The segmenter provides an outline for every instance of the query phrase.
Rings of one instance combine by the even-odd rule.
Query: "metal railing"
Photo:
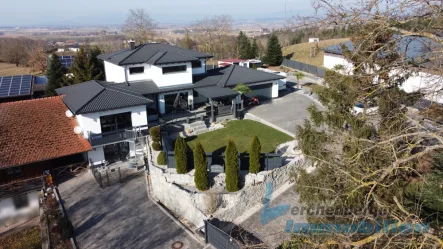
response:
[[[35,177],[16,181],[0,185],[0,199],[6,198],[18,195],[29,192],[34,191],[41,190],[44,185],[45,181],[44,180],[45,176],[37,176],[39,177]]]
[[[149,132],[148,129],[148,125],[144,125],[144,126],[133,127],[132,129],[123,129],[104,133],[96,134],[89,133],[89,141],[92,147],[102,146],[103,145],[112,144],[125,141],[134,140],[137,138],[137,132],[140,132],[143,136],[147,136]]]

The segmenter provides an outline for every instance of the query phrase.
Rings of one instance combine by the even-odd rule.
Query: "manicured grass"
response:
[[[29,228],[6,236],[4,237],[0,237],[0,249],[37,249],[42,248],[41,236],[41,232],[40,227],[36,226],[36,227]]]
[[[239,152],[248,152],[250,148],[250,144],[254,136],[258,137],[261,144],[262,153],[274,152],[277,145],[294,139],[288,135],[256,121],[248,120],[236,120],[234,121],[228,122],[226,127],[222,129],[202,134],[195,137],[188,138],[187,141],[188,145],[193,149],[197,142],[200,142],[203,146],[205,152],[212,152],[217,151],[224,152],[226,146],[229,140],[232,139],[236,145]]]
[[[316,56],[312,58],[310,56],[310,48],[316,46],[315,43],[302,43],[289,46],[282,49],[285,56],[289,54],[293,53],[292,60],[294,60],[313,65],[318,66],[323,66],[323,62],[324,52],[320,49],[333,45],[337,45],[349,40],[349,38],[343,38],[341,39],[337,39],[323,40],[318,43],[320,50]]]

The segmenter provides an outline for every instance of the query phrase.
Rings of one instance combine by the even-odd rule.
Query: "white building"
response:
[[[263,64],[261,60],[253,59],[224,59],[218,61],[218,66],[220,67],[224,67],[232,65],[237,65],[249,68],[253,68],[255,64],[256,69],[257,68],[260,68],[262,65]]]
[[[129,48],[113,53],[98,56],[104,61],[106,81],[91,81],[57,89],[57,93],[64,96],[63,100],[74,116],[82,130],[82,135],[90,141],[93,151],[88,152],[88,159],[91,165],[99,165],[136,157],[140,152],[135,143],[137,135],[147,136],[148,127],[158,123],[160,118],[166,120],[179,116],[191,116],[196,112],[207,112],[206,116],[210,116],[214,120],[219,115],[224,114],[235,115],[239,102],[239,93],[231,89],[239,83],[247,84],[253,91],[248,96],[254,96],[260,99],[270,99],[278,97],[278,82],[282,76],[259,71],[245,67],[234,65],[228,67],[206,70],[206,59],[213,57],[207,54],[164,44],[151,43],[135,47],[131,42]],[[222,106],[214,106],[215,102],[223,103]]]
[[[443,88],[443,80],[441,76],[429,74],[425,72],[426,65],[422,65],[424,69],[418,72],[415,72],[402,84],[401,89],[409,93],[418,91],[422,92],[427,100],[443,104],[443,93],[435,91]],[[332,69],[344,74],[352,74],[354,65],[343,56],[341,45],[334,45],[324,49],[324,61],[323,66],[328,69]],[[399,43],[400,53],[404,54],[407,47],[406,56],[407,59],[416,58],[430,52],[428,45],[430,41],[422,37],[404,37]],[[352,42],[348,41],[343,44],[351,51],[354,49]],[[399,71],[390,72],[390,76],[400,75],[403,73]]]
[[[318,38],[309,38],[308,42],[309,40],[309,43],[311,43],[319,42],[321,40]]]

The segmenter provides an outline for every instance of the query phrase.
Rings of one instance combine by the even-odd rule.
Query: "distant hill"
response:
[[[286,56],[292,54],[291,60],[295,60],[317,66],[323,66],[323,59],[324,53],[321,49],[328,46],[340,44],[349,40],[349,38],[343,38],[339,39],[324,40],[317,43],[320,49],[316,56],[310,59],[310,48],[316,46],[316,43],[302,43],[289,46],[283,48],[283,55]]]

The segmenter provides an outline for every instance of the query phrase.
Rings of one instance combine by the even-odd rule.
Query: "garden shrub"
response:
[[[176,166],[176,170],[178,174],[186,174],[187,172],[187,145],[184,139],[180,136],[179,135],[175,143],[174,153]]]
[[[231,192],[235,192],[239,190],[239,183],[240,169],[238,159],[238,152],[235,143],[231,140],[229,140],[228,144],[225,151],[225,161],[226,167],[225,171],[226,175],[226,187],[227,191]]]
[[[157,159],[157,164],[160,165],[167,165],[166,153],[163,151],[161,151],[158,156]]]
[[[201,144],[197,143],[195,147],[193,152],[194,156],[194,169],[195,167],[194,181],[196,186],[200,191],[204,191],[209,189],[208,173],[207,168],[207,162],[206,155]]]
[[[252,173],[256,174],[260,172],[260,161],[261,145],[259,140],[257,136],[254,136],[251,142],[249,160],[249,172]]]
[[[151,137],[159,137],[161,132],[160,129],[160,127],[158,126],[154,126],[156,127],[153,127],[149,129],[149,133]]]
[[[155,142],[155,140],[152,144],[152,148],[156,151],[160,151],[161,150],[161,146],[159,142]]]

